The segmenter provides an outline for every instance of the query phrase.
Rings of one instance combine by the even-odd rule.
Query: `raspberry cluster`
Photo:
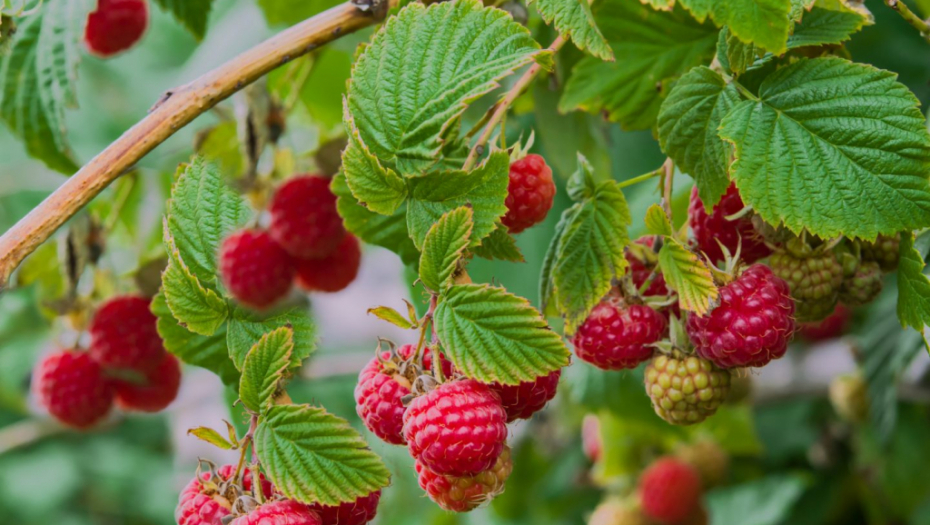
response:
[[[465,513],[491,500],[502,492],[512,469],[509,449],[506,445],[507,423],[520,419],[528,419],[554,397],[561,374],[561,370],[514,385],[497,383],[486,384],[462,377],[444,355],[439,354],[441,373],[434,373],[434,353],[428,346],[418,350],[415,345],[404,345],[396,349],[382,350],[361,370],[355,390],[356,410],[367,428],[387,443],[405,445],[413,458],[420,486],[442,509]]]
[[[98,0],[96,10],[89,14],[86,22],[84,40],[90,52],[95,55],[104,58],[112,56],[129,49],[141,39],[148,25],[148,6],[146,0]]]
[[[346,231],[336,209],[336,198],[329,186],[329,179],[318,175],[299,175],[288,180],[277,189],[272,198],[269,208],[270,221],[267,230],[247,229],[236,231],[223,241],[219,255],[219,265],[224,284],[229,291],[239,302],[256,309],[267,309],[288,294],[294,284],[308,292],[335,292],[346,288],[357,276],[361,258],[360,241]]]
[[[709,214],[700,198],[696,186],[692,191],[689,209],[689,221],[698,250],[704,253],[715,263],[724,261],[724,254],[721,245],[731,254],[735,255],[738,249],[742,261],[749,264],[768,256],[771,251],[765,243],[763,236],[756,230],[751,216],[745,215],[732,221],[728,218],[742,211],[745,207],[735,183],[731,185]]]
[[[91,342],[88,350],[62,350],[45,357],[38,365],[34,374],[34,385],[38,398],[51,414],[63,423],[79,429],[89,428],[104,418],[115,403],[125,410],[156,412],[163,410],[176,398],[180,384],[181,374],[180,364],[176,357],[166,352],[156,328],[156,317],[149,311],[150,300],[137,296],[118,296],[104,303],[97,311],[89,327]]]

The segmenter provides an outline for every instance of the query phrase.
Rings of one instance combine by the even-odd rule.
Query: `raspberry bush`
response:
[[[181,490],[174,516],[177,525],[349,525],[449,521],[435,512],[474,512],[474,522],[681,525],[747,523],[746,513],[764,509],[765,523],[917,523],[926,512],[930,482],[913,467],[930,461],[916,444],[926,432],[926,381],[913,365],[930,320],[930,280],[925,272],[930,224],[930,134],[921,104],[930,100],[920,63],[930,41],[929,7],[918,2],[679,0],[351,1],[322,12],[316,3],[153,0],[29,0],[0,3],[0,118],[11,132],[0,137],[0,153],[13,174],[0,184],[0,305],[0,487],[0,514],[12,523],[162,523],[171,517],[156,502],[176,500],[170,479],[194,479]],[[57,475],[45,485],[18,482],[53,467]],[[285,25],[292,28],[246,51],[245,43]],[[797,353],[794,336],[825,343]],[[55,508],[29,510],[33,491]],[[55,461],[30,465],[30,454],[49,454]],[[184,138],[151,152],[184,127]],[[48,195],[57,182],[46,170],[70,176]],[[329,45],[369,25],[373,31]]]

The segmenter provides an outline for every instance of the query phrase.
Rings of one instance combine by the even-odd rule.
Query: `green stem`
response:
[[[930,42],[930,23],[926,20],[922,19],[916,14],[901,0],[885,0],[885,4],[892,9],[899,13],[904,20],[918,31],[923,39]]]
[[[742,95],[754,101],[760,101],[760,98],[753,93],[747,88],[738,82],[738,81],[734,79],[730,81],[737,89]]]
[[[623,181],[618,183],[618,188],[625,188],[639,183],[659,176],[663,174],[664,172],[663,168],[660,168],[642,175],[629,179]]]

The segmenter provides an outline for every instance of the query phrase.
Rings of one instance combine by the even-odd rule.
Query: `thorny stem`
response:
[[[542,69],[540,63],[535,63],[523,74],[506,94],[503,99],[493,106],[489,112],[491,114],[485,127],[466,159],[463,170],[467,171],[473,168],[479,156],[483,154],[488,141],[494,130],[501,121],[512,104],[531,83]],[[558,51],[566,41],[561,35],[552,42],[548,49],[554,53]]]
[[[142,120],[69,178],[45,200],[0,237],[0,291],[4,288],[11,274],[20,263],[70,218],[115,180],[156,147],[200,115],[269,72],[335,39],[381,21],[395,0],[373,3],[355,0],[359,3],[346,2],[316,15],[278,34],[190,83],[166,93]]]
[[[923,39],[930,42],[930,23],[926,20],[922,19],[908,7],[904,1],[898,0],[885,0],[885,4],[892,9],[899,13],[904,20],[918,31]]]

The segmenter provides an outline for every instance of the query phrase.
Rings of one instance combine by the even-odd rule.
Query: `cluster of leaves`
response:
[[[158,328],[167,349],[188,363],[204,367],[216,372],[224,381],[238,386],[239,397],[246,408],[258,418],[253,444],[267,474],[284,495],[305,502],[320,502],[331,505],[353,500],[389,484],[389,474],[380,459],[368,449],[362,437],[343,420],[318,407],[278,403],[286,381],[315,349],[315,328],[305,307],[296,307],[262,316],[237,306],[224,294],[218,277],[216,257],[221,240],[233,230],[244,225],[250,218],[250,210],[240,196],[230,189],[216,167],[196,157],[191,164],[183,167],[174,186],[164,222],[164,243],[169,263],[162,275],[162,288],[153,303],[153,310],[158,318]]]

